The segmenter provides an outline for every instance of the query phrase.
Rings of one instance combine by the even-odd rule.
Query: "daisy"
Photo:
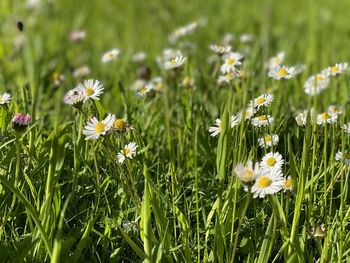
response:
[[[165,87],[165,84],[162,78],[160,77],[156,77],[152,79],[151,82],[153,85],[155,91],[159,92],[163,92]]]
[[[243,59],[243,55],[241,53],[235,52],[232,52],[228,53],[223,56],[224,64],[221,66],[220,71],[225,74],[226,73],[231,72],[236,70],[236,66],[238,66],[242,64],[241,60]]]
[[[308,114],[308,110],[304,110],[304,111],[299,113],[295,118],[296,122],[297,122],[298,126],[304,127],[306,124]],[[310,117],[312,120],[314,112],[313,108],[312,107],[311,111],[311,115]]]
[[[216,45],[214,44],[209,46],[210,50],[211,50],[216,53],[220,55],[224,55],[223,54],[231,52],[231,46],[227,45],[223,46]]]
[[[180,67],[186,62],[187,58],[182,56],[176,56],[176,57],[170,60],[165,62],[164,67],[164,68],[168,70],[171,69],[175,69]]]
[[[74,70],[73,74],[74,78],[81,78],[86,76],[90,74],[90,72],[91,72],[89,67],[85,65],[83,66],[78,68]]]
[[[184,26],[177,28],[174,32],[170,34],[168,38],[170,42],[170,43],[174,43],[180,38],[186,35],[187,35],[193,31],[198,27],[199,23],[196,21],[194,21]]]
[[[342,106],[334,105],[330,105],[327,110],[327,111],[330,115],[335,114],[339,115],[343,113],[344,112],[344,108]]]
[[[270,115],[261,115],[252,119],[252,124],[257,127],[268,126],[270,125],[274,122],[274,118]]]
[[[255,113],[255,109],[250,105],[248,105],[248,107],[243,111],[238,114],[242,117],[243,116],[245,120],[248,120],[252,118],[252,117]]]
[[[325,70],[325,73],[329,75],[336,76],[341,74],[347,69],[348,65],[348,63],[338,63],[334,65],[335,66],[330,67]]]
[[[83,88],[85,92],[85,101],[89,99],[90,98],[94,100],[99,100],[99,96],[103,93],[104,88],[102,84],[97,80],[90,79],[84,81],[84,84],[79,84],[78,87]]]
[[[5,93],[1,95],[0,96],[0,105],[3,105],[8,104],[11,100],[11,95],[9,93]]]
[[[333,123],[337,122],[338,116],[336,113],[332,114],[327,112],[323,112],[323,113],[317,115],[316,123],[319,125],[323,125],[329,123]]]
[[[116,59],[120,52],[118,49],[113,49],[109,51],[108,51],[103,54],[102,59],[101,58],[102,63],[106,63],[108,62]]]
[[[210,127],[209,130],[211,137],[215,137],[221,132],[222,128],[222,124],[220,119],[218,117],[215,122],[215,125]]]
[[[21,113],[17,113],[13,118],[11,122],[12,122],[12,125],[15,130],[20,132],[26,129],[29,125],[31,121],[31,116],[28,114],[25,115]]]
[[[188,88],[194,86],[195,82],[194,79],[188,76],[186,76],[182,81],[182,85],[186,88]]]
[[[263,137],[258,139],[258,144],[259,142],[260,147],[265,148],[275,146],[278,144],[279,140],[279,136],[276,134],[272,134],[274,135],[266,135]]]
[[[280,66],[283,61],[284,61],[285,54],[282,50],[281,52],[278,52],[277,55],[269,59],[268,66],[268,68],[272,69],[276,67],[276,66]]]
[[[71,33],[70,31],[69,37],[72,42],[75,42],[83,40],[86,36],[86,32],[84,31],[72,31]]]
[[[319,74],[312,76],[305,82],[304,86],[304,90],[306,94],[313,96],[318,94],[324,90],[328,85],[329,81],[329,77],[327,77],[327,75],[323,73],[319,73]]]
[[[293,181],[291,177],[292,176],[287,176],[289,177],[285,178],[283,185],[284,192],[288,191],[292,191],[293,189]]]
[[[60,72],[55,72],[52,74],[52,78],[54,82],[54,86],[57,87],[61,85],[64,81],[65,80],[65,76],[64,75],[59,73]]]
[[[261,162],[260,165],[263,169],[269,169],[267,170],[276,169],[281,169],[284,162],[282,155],[277,152],[271,152],[269,153],[268,153],[263,157]]]
[[[254,165],[253,162],[250,160],[248,160],[246,166],[243,165],[243,163],[240,163],[235,166],[234,171],[236,175],[241,182],[245,184],[249,184],[253,183],[260,173],[260,169],[259,164],[257,161]]]
[[[141,97],[145,97],[149,92],[153,90],[153,85],[150,83],[146,83],[145,85],[136,91],[136,96]]]
[[[240,42],[243,43],[249,43],[253,41],[254,40],[254,36],[252,34],[248,33],[243,33],[245,34],[240,35]]]
[[[263,198],[267,195],[271,195],[276,193],[280,191],[282,189],[284,182],[283,174],[282,174],[281,170],[275,169],[271,169],[273,170],[268,170],[261,172],[260,176],[256,179],[254,184],[252,187],[251,192],[253,193],[253,197],[256,198],[256,197]]]
[[[231,128],[233,128],[239,124],[240,124],[241,120],[241,115],[238,114],[236,117],[236,115],[232,115],[231,118]]]
[[[268,76],[271,77],[276,80],[285,79],[289,79],[295,76],[296,74],[295,69],[294,67],[280,66],[276,66],[272,68],[271,67],[268,73]]]
[[[217,81],[218,85],[222,85],[224,83],[230,83],[235,76],[235,73],[233,72],[229,72],[224,75],[219,76]]]
[[[342,125],[341,128],[342,130],[343,128],[344,132],[350,134],[350,122],[347,123]]]
[[[346,164],[350,164],[350,152],[346,150],[344,152],[338,151],[340,152],[337,152],[335,156],[335,160],[339,161],[343,161],[344,160]]]
[[[112,131],[123,132],[130,130],[133,130],[133,126],[128,124],[125,120],[121,119],[115,119],[115,120],[112,127],[111,128]]]
[[[255,108],[260,109],[262,107],[268,107],[272,102],[274,98],[275,97],[271,94],[262,94],[262,95],[254,99],[253,104]]]
[[[124,146],[124,147],[117,155],[118,162],[121,164],[125,161],[126,158],[132,159],[135,155],[136,157],[136,151],[138,146],[137,145],[135,142],[131,142]]]
[[[84,101],[86,97],[84,88],[82,88],[79,84],[78,87],[74,88],[75,89],[70,90],[65,94],[64,99],[64,103],[70,105],[77,107],[81,106],[81,105]]]
[[[223,45],[228,45],[233,42],[234,38],[235,38],[233,34],[231,33],[227,33],[222,37],[222,41],[221,41]]]
[[[85,127],[84,128],[83,133],[86,137],[85,140],[97,140],[101,135],[105,135],[111,128],[113,125],[115,121],[115,115],[111,114],[108,114],[108,115],[104,120],[100,121],[95,117],[94,117],[86,123]]]
[[[182,55],[181,51],[177,49],[167,48],[163,50],[161,55],[156,57],[156,62],[157,60],[158,65],[163,67],[164,63],[169,60],[170,60],[175,57],[179,56],[183,56]]]

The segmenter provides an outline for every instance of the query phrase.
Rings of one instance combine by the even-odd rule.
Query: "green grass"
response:
[[[271,1],[213,1],[118,0],[86,1],[57,0],[37,10],[27,10],[22,0],[1,0],[0,8],[0,93],[9,92],[13,97],[9,107],[0,107],[0,262],[289,262],[350,262],[350,239],[349,166],[334,159],[336,152],[348,149],[350,137],[339,128],[349,120],[349,73],[331,79],[327,89],[315,97],[306,96],[302,86],[308,77],[335,63],[350,61],[348,12],[350,1],[307,0]],[[230,116],[244,108],[248,101],[271,89],[275,98],[268,112],[276,119],[270,130],[281,137],[276,149],[284,158],[283,174],[292,177],[295,183],[293,191],[255,199],[245,191],[233,171],[235,164],[249,160],[259,161],[268,150],[260,149],[257,139],[265,133],[244,121],[233,129],[229,129]],[[213,43],[219,43],[226,32],[236,35],[232,50],[246,53],[243,65],[248,77],[224,87],[218,87],[207,59],[211,52],[207,47]],[[207,24],[184,38],[197,46],[194,50],[182,49],[188,61],[173,82],[168,72],[158,67],[154,58],[169,46],[168,35],[176,28],[202,17],[207,18]],[[88,77],[100,80],[106,87],[99,103],[86,102],[82,113],[63,103],[63,95],[80,81],[71,76],[74,69],[86,63],[92,71]],[[136,98],[129,87],[136,78],[136,64],[130,62],[131,55],[140,50],[147,52],[146,64],[152,69],[152,76],[162,76],[166,81],[165,93],[152,93],[144,98]],[[95,141],[86,141],[82,129],[89,115],[104,118],[108,112],[128,120],[135,127],[131,132],[106,135]],[[325,111],[329,104],[339,104],[346,109],[335,124],[319,126],[311,119],[304,129],[297,125],[294,118],[298,110],[315,108],[317,112]],[[264,62],[281,50],[286,52],[285,65],[306,64],[303,73],[289,80],[279,81],[268,78]],[[18,111],[31,114],[33,121],[23,134],[16,133],[11,126],[11,118]],[[137,156],[122,165],[116,163],[117,154],[129,141],[135,141],[139,147]],[[122,51],[117,60],[106,64],[100,64],[103,52],[115,47]],[[211,138],[208,129],[219,115],[225,127],[219,137]],[[71,43],[68,39],[69,31],[85,29],[88,36],[81,43]],[[195,87],[186,90],[179,83],[185,75],[195,79]],[[67,79],[58,87],[54,87],[52,77],[53,72],[61,72]],[[314,238],[311,229],[325,223],[326,231],[324,237]],[[256,39],[250,44],[242,44],[238,40],[242,33],[252,33]],[[27,40],[21,49],[15,49],[12,42],[20,35]],[[17,20],[24,21],[24,31],[20,33],[16,27]]]

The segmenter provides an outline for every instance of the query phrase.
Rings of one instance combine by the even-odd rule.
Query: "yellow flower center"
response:
[[[286,179],[286,181],[284,183],[284,187],[287,191],[288,190],[292,189],[293,185],[293,183],[292,179]]]
[[[230,57],[231,58],[227,58],[226,60],[226,64],[231,65],[233,65],[235,63],[235,59]]]
[[[272,136],[268,135],[266,136],[265,136],[264,140],[265,138],[265,142],[271,142],[272,140]]]
[[[91,96],[94,92],[94,89],[89,87],[85,89],[85,92],[87,96]]]
[[[324,76],[320,74],[319,73],[316,77],[317,82],[318,81],[320,81],[324,80]]]
[[[253,175],[253,174],[252,170],[245,170],[244,173],[243,177],[245,181],[250,181]]]
[[[126,146],[123,150],[123,154],[126,156],[130,151],[131,150],[127,147]]]
[[[110,59],[114,58],[113,57],[113,53],[108,53],[107,57]]]
[[[274,64],[278,65],[282,62],[281,61],[280,57],[275,57],[273,61],[274,61]]]
[[[159,83],[155,86],[155,90],[159,91],[163,90],[164,86],[165,85],[161,82]]]
[[[3,99],[4,98],[0,97],[0,103],[3,103]]]
[[[258,180],[258,186],[261,188],[265,188],[271,185],[272,182],[271,179],[270,179],[266,176],[261,176]]]
[[[269,166],[274,166],[276,163],[277,162],[275,158],[274,157],[270,157],[270,158],[266,160],[266,164]]]
[[[58,72],[54,72],[52,76],[53,80],[59,80],[60,74]]]
[[[98,122],[95,127],[96,133],[101,133],[105,130],[105,126],[106,126],[104,123],[100,122]]]
[[[189,77],[185,77],[183,81],[183,85],[185,86],[189,86],[191,83],[191,78]]]
[[[278,76],[283,77],[288,75],[288,73],[286,69],[282,68],[280,70],[279,68],[278,74],[277,72]]]
[[[321,114],[321,118],[324,120],[328,120],[331,116],[326,112],[325,112]]]
[[[126,124],[123,119],[118,119],[114,122],[113,127],[117,130],[124,130],[126,126]]]
[[[233,78],[233,74],[231,73],[227,73],[225,76],[226,79],[232,79]]]
[[[264,115],[262,115],[258,117],[258,120],[261,121],[266,121],[267,119],[268,118]]]
[[[333,66],[332,68],[331,66],[331,72],[334,74],[339,73],[339,68],[337,66]]]
[[[259,105],[263,104],[266,100],[265,98],[261,97],[262,98],[258,98],[256,101],[256,104]]]
[[[173,59],[169,62],[173,65],[176,65],[177,63],[175,59]]]

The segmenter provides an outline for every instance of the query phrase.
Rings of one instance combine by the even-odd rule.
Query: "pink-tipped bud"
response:
[[[17,113],[13,118],[12,120],[12,124],[13,128],[17,131],[24,131],[28,126],[31,121],[31,116],[28,114],[25,115],[21,113]]]

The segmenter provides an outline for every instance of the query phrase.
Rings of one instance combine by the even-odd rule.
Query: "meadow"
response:
[[[146,0],[103,0],[99,1],[45,0],[0,0],[0,262],[255,262],[350,262],[350,197],[349,192],[350,138],[349,95],[350,27],[347,19],[350,1],[306,0],[267,1],[251,0],[196,0],[188,1]]]

